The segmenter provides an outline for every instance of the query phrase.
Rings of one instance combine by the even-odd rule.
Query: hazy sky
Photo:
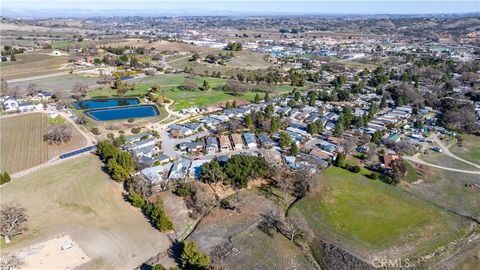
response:
[[[269,13],[285,13],[297,14],[301,13],[316,14],[329,14],[333,13],[352,14],[418,14],[451,13],[480,12],[480,0],[453,1],[449,0],[438,1],[426,0],[408,1],[388,0],[381,1],[377,0],[361,1],[360,0],[338,1],[309,0],[305,1],[266,0],[260,1],[249,0],[243,1],[236,1],[218,0],[214,1],[186,0],[169,1],[159,0],[99,0],[95,1],[89,0],[84,1],[78,0],[52,0],[48,1],[36,0],[1,0],[2,10],[17,9],[53,9],[57,10],[62,9],[86,9],[99,11],[108,9],[154,11],[190,10],[209,11],[223,11]]]

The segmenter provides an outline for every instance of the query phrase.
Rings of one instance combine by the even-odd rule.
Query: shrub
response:
[[[141,129],[141,127],[134,127],[136,128],[132,128],[131,131],[133,134],[137,134],[140,133]]]
[[[142,195],[140,193],[134,192],[136,193],[130,194],[129,193],[128,198],[132,204],[134,206],[138,208],[143,208],[146,202]]]
[[[201,270],[204,269],[208,269],[210,262],[210,258],[207,253],[202,252],[194,242],[190,242],[186,243],[182,243],[182,250],[180,258],[182,263],[182,269],[197,269]]]
[[[127,122],[130,123],[132,123],[136,120],[133,118],[128,118]]]
[[[358,173],[362,170],[361,169],[358,165],[348,165],[347,168],[348,166],[348,170],[354,173]]]
[[[368,175],[366,176],[369,178],[375,180],[379,178],[379,174],[375,172],[373,172]]]
[[[113,133],[108,133],[107,135],[107,139],[108,138],[113,140],[115,136]]]
[[[182,182],[176,187],[175,192],[178,196],[185,197],[191,197],[193,196],[195,192],[195,188],[193,184],[190,182]]]
[[[101,134],[98,128],[97,127],[93,127],[91,130],[92,133],[96,135],[100,135]]]
[[[142,209],[144,213],[148,218],[149,216],[150,221],[154,227],[163,232],[164,231],[172,230],[173,228],[173,224],[169,218],[168,217],[163,208],[163,204],[160,200],[158,202],[154,204],[150,203],[146,203],[143,207]]]
[[[0,174],[0,185],[2,185],[11,181],[11,179],[10,175],[6,172],[2,173],[4,174]]]

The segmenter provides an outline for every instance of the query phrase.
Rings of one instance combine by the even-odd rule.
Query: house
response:
[[[294,156],[285,156],[284,159],[286,164],[293,170],[297,170],[299,167],[296,161],[296,157]]]
[[[322,158],[309,154],[303,153],[299,153],[300,158],[305,161],[316,166],[318,168],[325,168],[329,166],[329,162]],[[327,158],[328,160],[328,157]]]
[[[19,105],[18,101],[12,98],[7,98],[7,99],[3,101],[3,110],[6,112],[13,112],[18,110],[19,109]]]
[[[258,135],[258,139],[262,147],[266,148],[270,148],[273,147],[274,143],[272,139],[268,137],[269,136],[265,133],[262,133]]]
[[[226,135],[221,135],[219,138],[220,145],[220,149],[223,153],[223,151],[228,151],[232,150],[232,149],[229,137]]]
[[[231,137],[233,144],[234,149],[237,150],[242,149],[244,146],[243,140],[241,135],[237,133],[233,133],[232,135],[231,133]]]
[[[155,146],[153,145],[147,145],[147,146],[140,148],[136,148],[131,150],[132,154],[136,157],[141,157],[145,156],[148,157],[152,157],[156,152],[157,151]]]
[[[26,112],[35,110],[36,106],[31,102],[22,102],[18,103],[18,110],[21,112]]]
[[[385,141],[388,143],[393,143],[391,144],[397,143],[400,139],[400,135],[395,133],[393,133],[389,135],[385,138]]]
[[[257,146],[257,144],[255,136],[253,133],[244,133],[243,136],[244,139],[248,148],[256,148]]]
[[[210,115],[210,119],[211,118],[221,122],[225,122],[229,120],[229,117],[225,115],[220,115],[212,114],[214,115]]]
[[[159,185],[166,180],[163,178],[164,168],[163,166],[154,166],[156,167],[151,167],[141,170],[141,173],[148,182],[153,185]]]
[[[216,137],[207,137],[205,143],[205,149],[207,154],[209,154],[213,153],[218,152],[218,142]]]
[[[310,152],[309,154],[318,158],[320,158],[326,160],[327,160],[334,157],[335,155],[333,153],[329,152],[327,152],[317,147],[313,147]]]
[[[148,138],[150,139],[141,140],[125,146],[125,150],[130,151],[138,149],[149,146],[151,146],[155,145],[155,139],[153,138]]]
[[[199,142],[187,142],[186,144],[186,148],[187,152],[191,154],[195,154],[200,152],[202,151],[204,146],[203,143]]]
[[[147,139],[151,137],[151,133],[141,133],[143,134],[133,135],[135,136],[130,136],[126,138],[126,144],[129,144],[137,142],[143,139]]]
[[[384,154],[382,157],[383,162],[382,167],[389,169],[391,168],[392,164],[393,161],[399,159],[399,156],[395,154]]]
[[[318,145],[320,149],[324,150],[324,151],[332,153],[336,151],[336,145],[326,141],[321,141]]]
[[[184,127],[193,131],[194,132],[198,132],[200,128],[203,128],[203,124],[201,123],[186,123],[182,125],[184,126],[182,127]]]
[[[369,146],[365,145],[361,145],[363,146],[358,146],[356,149],[357,152],[362,153],[367,153],[369,149]]]
[[[188,171],[191,163],[189,160],[185,159],[181,159],[174,162],[170,170],[169,176],[168,179],[175,180],[183,179],[188,176]]]
[[[172,124],[168,126],[168,130],[171,134],[172,136],[176,137],[180,137],[189,136],[193,134],[193,130],[177,124]]]
[[[190,108],[186,108],[179,111],[183,114],[196,114],[200,113],[200,109],[196,107],[192,107]]]

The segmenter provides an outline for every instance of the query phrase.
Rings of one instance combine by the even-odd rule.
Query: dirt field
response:
[[[76,83],[81,83],[90,87],[102,87],[102,85],[97,84],[98,77],[89,77],[83,76],[76,74],[64,74],[66,75],[57,76],[49,78],[30,80],[27,81],[10,83],[8,87],[15,87],[17,86],[22,89],[27,89],[28,85],[32,83],[37,85],[41,89],[46,89],[51,92],[56,93],[67,91],[71,91],[73,87]]]
[[[1,142],[0,143],[1,150],[0,163],[0,171],[6,171],[11,174],[40,164],[48,160],[48,145],[42,140],[47,131],[47,115],[42,113],[31,114],[5,118],[0,119]]]
[[[38,243],[60,234],[68,234],[84,251],[92,260],[76,269],[133,269],[149,258],[167,249],[170,243],[167,237],[151,226],[139,209],[135,208],[123,199],[122,194],[123,189],[121,185],[109,179],[109,176],[102,171],[102,164],[96,156],[89,155],[70,160],[15,180],[0,189],[1,204],[16,200],[25,207],[29,216],[27,224],[28,230],[25,234],[12,238],[12,244],[6,247],[2,243],[2,249],[7,252],[20,250],[32,244]]]
[[[68,56],[51,56],[46,54],[50,51],[38,51],[34,52],[21,54],[16,54],[17,61],[13,62],[2,63],[0,64],[1,72],[1,78],[8,80],[13,79],[34,76],[46,74],[63,71],[59,68],[64,64],[67,64]]]
[[[186,240],[195,240],[204,251],[211,252],[215,246],[229,242],[239,251],[226,257],[224,261],[228,269],[311,269],[312,267],[304,256],[294,244],[280,234],[275,234],[271,236],[259,230],[257,226],[260,219],[260,214],[268,211],[272,209],[277,209],[281,211],[282,205],[275,204],[275,200],[267,198],[257,189],[243,191],[238,194],[240,199],[240,213],[219,208],[212,210],[208,216],[204,217],[193,233]]]

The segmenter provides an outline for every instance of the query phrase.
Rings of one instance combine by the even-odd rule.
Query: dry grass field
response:
[[[96,156],[89,155],[69,160],[12,181],[0,189],[1,204],[16,200],[26,208],[28,216],[27,226],[29,230],[22,235],[12,239],[12,243],[7,246],[2,242],[2,252],[15,252],[60,234],[68,234],[92,260],[76,269],[133,269],[151,257],[166,250],[170,243],[166,235],[161,233],[150,225],[139,209],[135,208],[123,199],[122,193],[123,189],[121,185],[111,180],[102,168],[103,164]]]
[[[26,77],[37,76],[62,71],[61,67],[63,64],[67,64],[68,56],[49,56],[47,51],[41,51],[32,53],[17,54],[16,57],[17,61],[13,62],[2,63],[0,64],[1,74],[1,78],[8,80]]]
[[[4,118],[0,119],[0,132],[1,136],[0,149],[0,171],[6,171],[11,174],[40,164],[48,160],[48,146],[43,140],[43,135],[46,134],[48,124],[47,119],[47,115],[42,113],[34,113],[25,115]]]

